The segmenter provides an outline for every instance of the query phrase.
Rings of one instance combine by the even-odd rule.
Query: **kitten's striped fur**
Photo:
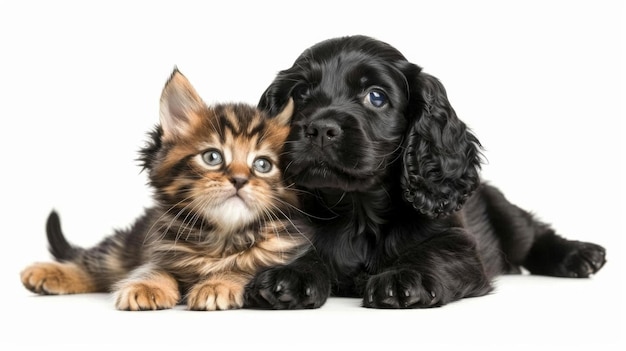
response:
[[[155,206],[149,209],[127,230],[117,231],[92,248],[86,249],[75,247],[68,243],[62,234],[58,215],[53,211],[48,219],[47,232],[51,251],[57,262],[35,263],[21,272],[21,279],[25,287],[38,294],[66,294],[113,291],[116,307],[123,310],[149,310],[170,308],[184,301],[189,309],[202,310],[242,308],[245,286],[260,269],[288,263],[309,249],[308,230],[297,210],[296,195],[283,182],[278,164],[278,159],[289,130],[290,107],[274,118],[269,118],[252,106],[235,103],[206,106],[186,78],[176,69],[163,89],[160,124],[150,135],[150,141],[141,151],[141,163],[149,173],[150,184],[154,191]]]

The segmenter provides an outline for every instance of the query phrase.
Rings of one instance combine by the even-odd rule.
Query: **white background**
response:
[[[522,349],[530,345],[536,350],[583,346],[609,350],[624,342],[624,177],[624,4],[616,1],[356,1],[145,1],[0,1],[0,200],[2,301],[0,343],[16,343],[7,351],[35,344],[50,350],[63,343],[116,344],[116,348],[156,344],[196,344],[203,349],[250,343],[250,347],[305,349],[317,344],[342,344],[342,348],[388,348],[397,342],[413,350],[451,345],[464,348]],[[493,295],[459,302],[434,310],[378,311],[360,308],[358,299],[332,299],[321,309],[313,311],[264,311],[190,312],[183,310],[128,313],[115,311],[107,294],[60,297],[35,297],[21,286],[18,272],[31,262],[47,260],[44,221],[52,207],[60,211],[65,233],[75,245],[92,246],[114,229],[128,226],[151,202],[145,176],[135,160],[148,132],[158,120],[158,101],[162,87],[175,65],[190,79],[207,103],[234,101],[255,103],[278,71],[287,68],[305,48],[329,37],[363,33],[391,43],[427,72],[440,78],[458,115],[475,131],[485,148],[484,178],[503,189],[509,199],[551,223],[567,238],[598,242],[607,248],[609,264],[593,279],[577,280],[523,276],[501,277]]]

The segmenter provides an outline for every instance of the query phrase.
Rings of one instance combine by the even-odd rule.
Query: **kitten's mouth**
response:
[[[208,215],[214,223],[229,231],[235,230],[243,225],[246,225],[255,219],[257,216],[256,212],[245,199],[244,197],[239,194],[233,192],[221,198],[218,205],[212,208]]]
[[[226,201],[240,202],[244,204],[246,204],[246,202],[245,200],[241,195],[236,193],[227,198]]]
[[[238,192],[237,192],[225,199],[225,203],[227,203],[230,205],[241,205],[245,206],[246,209],[250,209],[249,205],[245,198]]]

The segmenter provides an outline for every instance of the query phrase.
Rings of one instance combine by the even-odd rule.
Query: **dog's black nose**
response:
[[[310,139],[312,143],[314,143],[322,147],[331,143],[337,140],[342,134],[342,130],[338,123],[334,121],[330,120],[318,120],[313,122],[306,127],[305,132],[306,137]]]

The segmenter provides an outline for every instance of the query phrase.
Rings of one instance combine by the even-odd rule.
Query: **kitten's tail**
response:
[[[72,246],[65,238],[61,229],[60,218],[57,212],[52,210],[47,220],[46,227],[47,236],[49,244],[49,251],[58,261],[69,261],[75,258],[82,249]]]

